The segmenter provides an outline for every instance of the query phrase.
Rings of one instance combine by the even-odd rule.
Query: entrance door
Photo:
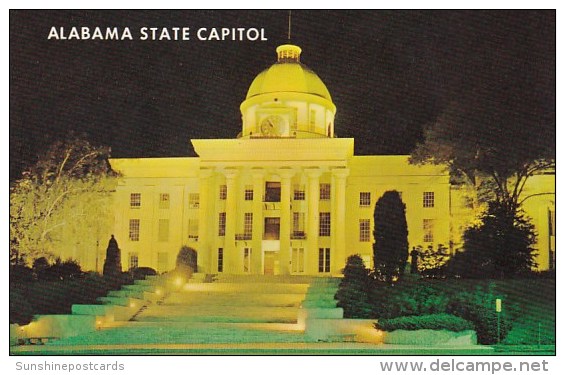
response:
[[[276,252],[272,251],[267,251],[265,252],[264,253],[264,274],[267,275],[274,275],[275,273],[275,268]]]

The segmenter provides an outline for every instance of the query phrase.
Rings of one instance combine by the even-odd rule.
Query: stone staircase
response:
[[[196,274],[188,283],[171,288],[165,292],[163,278],[151,278],[108,294],[100,302],[125,305],[132,300],[149,300],[134,313],[128,321],[109,322],[91,334],[65,338],[53,342],[52,345],[131,345],[156,344],[287,343],[314,342],[304,331],[304,322],[300,318],[303,308],[336,310],[333,298],[338,283],[335,279],[300,276],[275,276],[217,275],[213,277]],[[148,293],[153,295],[161,288],[161,298],[147,298]]]

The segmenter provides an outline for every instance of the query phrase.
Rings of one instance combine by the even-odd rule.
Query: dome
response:
[[[278,137],[295,138],[307,138],[334,137],[334,122],[336,109],[329,92],[322,80],[311,70],[300,62],[301,47],[287,44],[279,46],[276,50],[278,58],[276,63],[256,76],[250,86],[245,99],[240,106],[242,117],[242,130],[237,138],[252,138]]]
[[[265,94],[285,92],[290,93],[302,93],[314,95],[321,97],[331,102],[332,100],[329,92],[322,80],[310,69],[300,62],[300,55],[301,51],[300,47],[292,45],[282,45],[277,48],[278,61],[270,67],[263,71],[255,78],[250,87],[247,94],[246,99]]]

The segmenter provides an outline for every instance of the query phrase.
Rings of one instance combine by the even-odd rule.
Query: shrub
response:
[[[148,276],[152,276],[157,275],[157,271],[155,269],[148,267],[134,267],[136,268],[131,268],[130,271],[131,277],[135,280],[145,279]]]
[[[443,291],[423,280],[415,284],[399,283],[393,287],[389,286],[374,287],[371,291],[371,295],[370,299],[373,307],[373,316],[380,318],[393,318],[401,316],[445,313],[448,302],[448,297]]]
[[[32,319],[34,314],[32,307],[24,295],[17,290],[13,289],[10,289],[9,296],[9,320],[10,324],[16,323],[21,325],[28,324]]]
[[[33,270],[25,265],[18,264],[10,265],[9,277],[10,283],[22,283],[31,282],[33,279]]]
[[[441,244],[439,244],[435,250],[431,244],[425,249],[420,247],[418,248],[420,259],[418,266],[419,271],[422,276],[429,278],[445,278],[445,268],[450,256],[448,248]]]
[[[486,292],[478,288],[474,293],[463,292],[451,298],[446,310],[447,312],[472,322],[476,331],[479,344],[489,345],[498,343],[498,328],[497,326],[498,314],[495,310],[496,296],[490,291]],[[500,341],[503,341],[511,329],[512,325],[505,312],[502,312],[500,316]]]
[[[194,272],[197,272],[197,254],[196,250],[190,247],[186,246],[182,246],[177,256],[175,273],[179,274],[185,277],[190,278]]]
[[[334,298],[338,301],[337,306],[344,308],[344,318],[368,318],[370,315],[371,307],[368,301],[368,294],[370,278],[369,277],[369,270],[366,268],[362,259],[359,255],[353,255],[348,257],[344,271],[344,277],[341,281],[337,292]]]
[[[460,317],[443,313],[441,314],[437,314],[417,316],[406,316],[388,319],[381,319],[375,324],[375,328],[388,332],[396,330],[418,330],[422,329],[439,330],[447,330],[457,332],[475,329],[472,323]]]

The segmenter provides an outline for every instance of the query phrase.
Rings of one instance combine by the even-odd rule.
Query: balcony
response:
[[[235,240],[240,241],[247,241],[252,239],[252,234],[250,233],[243,233],[241,234],[236,234],[235,236]]]
[[[306,238],[306,233],[303,231],[295,231],[291,233],[290,238],[293,240],[305,240]]]

